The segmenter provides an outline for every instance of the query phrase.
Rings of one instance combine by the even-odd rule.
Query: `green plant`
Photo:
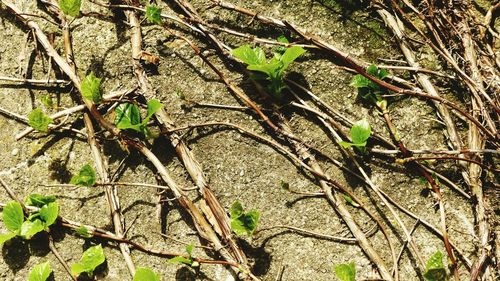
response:
[[[192,254],[192,253],[194,246],[192,245],[187,245],[185,249],[188,255],[188,258],[187,258],[183,256],[177,256],[168,260],[169,263],[180,263],[188,265],[192,267],[198,267],[199,265],[199,263],[193,259]]]
[[[246,69],[256,72],[251,78],[258,80],[266,80],[269,82],[267,86],[268,91],[278,98],[282,98],[282,90],[286,88],[286,86],[283,80],[284,72],[292,62],[306,52],[304,49],[298,46],[287,48],[281,53],[279,49],[276,51],[271,59],[267,59],[263,50],[259,47],[252,48],[248,45],[243,45],[232,51],[232,55],[239,59],[248,65]]]
[[[101,244],[88,248],[83,254],[79,262],[75,263],[71,265],[71,272],[74,276],[78,276],[82,273],[86,273],[90,276],[92,276],[96,268],[106,260]]]
[[[140,267],[141,268],[137,268],[136,272],[133,278],[133,281],[160,281],[161,279],[161,277],[159,273],[156,273],[152,270],[148,268]]]
[[[82,226],[79,227],[75,229],[75,232],[79,235],[84,238],[91,238],[93,236],[91,231],[86,227],[82,225]]]
[[[141,117],[139,109],[137,105],[130,103],[123,103],[117,106],[115,110],[116,115],[115,120],[115,125],[120,129],[130,129],[142,133],[147,137],[154,137],[153,135],[147,127],[147,123],[149,122],[151,118],[163,105],[157,99],[153,99],[147,102],[147,114],[145,118],[141,121]]]
[[[39,207],[38,211],[31,213],[26,220],[24,214],[21,204],[16,201],[11,201],[3,208],[2,217],[3,223],[9,232],[8,233],[0,234],[0,245],[17,236],[19,236],[25,239],[31,239],[31,237],[40,232],[48,229],[57,219],[59,211],[59,206],[54,197],[52,196],[44,196],[36,194],[32,194],[26,198],[25,202],[29,203],[28,206]]]
[[[90,187],[93,186],[96,182],[96,173],[92,167],[88,164],[85,164],[80,170],[78,174],[73,176],[70,181],[71,184]]]
[[[439,251],[437,251],[429,258],[426,264],[426,271],[424,274],[424,278],[429,281],[442,281],[446,280],[447,276],[446,271],[443,264],[443,254]]]
[[[256,210],[252,210],[245,213],[242,205],[239,201],[235,201],[232,205],[230,209],[230,221],[231,229],[237,234],[235,235],[241,236],[246,235],[251,236],[257,228],[260,217],[260,213]]]
[[[101,82],[102,79],[96,77],[92,71],[91,73],[86,76],[83,80],[81,84],[81,92],[84,99],[91,101],[94,103],[98,104],[98,103],[102,102],[102,96],[100,88]]]
[[[28,116],[28,124],[33,128],[41,132],[48,132],[48,126],[53,123],[53,119],[46,115],[40,108],[35,108]]]
[[[81,0],[59,0],[58,3],[60,8],[63,12],[64,14],[72,17],[76,17],[79,15],[81,6]]]
[[[334,271],[336,275],[337,278],[342,281],[355,281],[356,275],[356,273],[355,264],[352,262],[348,264],[341,264],[334,267]]]
[[[367,78],[360,74],[356,74],[352,79],[350,85],[356,87],[358,90],[358,92],[363,99],[376,103],[385,102],[382,96],[387,90],[381,87]],[[366,70],[367,73],[381,80],[385,79],[389,74],[386,69],[380,69],[375,65],[370,65]]]
[[[156,25],[161,25],[161,8],[155,7],[157,6],[148,5],[146,8],[146,18],[149,23],[158,24]]]
[[[41,101],[43,105],[47,108],[54,108],[54,104],[52,98],[53,97],[49,94],[42,94],[41,97]]]
[[[365,118],[354,123],[350,131],[351,142],[347,142],[343,141],[338,142],[343,148],[348,148],[352,146],[357,147],[360,152],[365,153],[366,151],[366,147],[367,141],[371,134],[371,127],[369,123]]]
[[[28,281],[46,281],[49,277],[51,275],[52,271],[50,267],[50,264],[47,260],[47,262],[36,265],[33,268],[30,272],[29,276]]]

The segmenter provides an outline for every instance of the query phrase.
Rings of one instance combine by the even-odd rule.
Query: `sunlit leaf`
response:
[[[44,230],[44,225],[42,221],[37,219],[33,221],[24,221],[21,227],[20,236],[21,236],[26,239],[31,239],[31,237],[40,232]]]
[[[96,174],[93,168],[88,164],[86,164],[80,169],[79,173],[71,178],[70,183],[76,185],[85,186],[89,187],[94,185],[96,182]]]
[[[356,275],[355,263],[350,263],[348,264],[342,264],[335,266],[334,270],[337,278],[341,281],[355,281]]]
[[[72,17],[76,17],[79,15],[81,6],[81,0],[59,0],[58,4],[59,4],[60,9],[62,10],[65,15],[68,15]]]
[[[148,268],[141,267],[137,268],[136,272],[133,278],[133,281],[160,281],[161,279],[160,274],[155,272]]]
[[[28,116],[28,124],[33,128],[41,132],[48,132],[48,126],[53,123],[53,119],[51,118],[43,112],[40,108],[35,108]]]
[[[12,232],[18,232],[21,228],[22,225],[24,221],[24,214],[22,208],[22,207],[19,202],[14,201],[10,201],[12,202],[7,203],[5,207],[3,209],[2,215],[3,223],[8,230]]]
[[[105,261],[105,256],[101,244],[88,248],[83,254],[79,262],[75,263],[71,265],[71,271],[73,275],[78,276],[82,273],[85,272],[92,276],[95,269]]]
[[[81,90],[82,96],[86,99],[91,101],[96,104],[101,102],[102,100],[102,95],[100,90],[101,80],[101,79],[96,77],[92,71],[91,73],[84,78],[81,84]]]
[[[47,262],[40,264],[34,266],[29,275],[29,281],[46,281],[49,277],[51,275],[52,271],[50,267],[50,264],[47,260]]]

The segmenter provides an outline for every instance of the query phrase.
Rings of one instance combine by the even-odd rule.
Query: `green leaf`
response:
[[[146,8],[146,18],[149,23],[158,24],[156,25],[161,25],[161,8],[155,7],[157,6],[148,5]]]
[[[252,235],[257,227],[260,216],[259,212],[255,210],[252,210],[247,213],[245,213],[235,218],[235,217],[231,216],[231,229],[239,236],[247,235],[250,236]]]
[[[339,141],[338,144],[342,146],[345,150],[346,149],[354,145],[353,143],[344,141]]]
[[[10,232],[8,233],[0,234],[0,247],[4,243],[10,240],[16,236],[17,236],[17,233],[15,232]]]
[[[350,263],[348,264],[342,264],[335,266],[334,270],[336,275],[339,280],[344,281],[355,281],[356,273],[355,265],[354,263]]]
[[[59,6],[61,10],[62,10],[64,14],[72,17],[76,17],[79,15],[81,6],[81,0],[59,0]]]
[[[50,94],[44,94],[42,95],[41,96],[41,101],[43,105],[47,108],[52,108],[54,104],[53,105],[53,101],[52,98]]]
[[[366,72],[372,76],[378,77],[378,68],[377,66],[372,64],[372,65],[369,66],[366,70]]]
[[[42,207],[39,212],[40,216],[40,217],[44,222],[46,228],[52,225],[56,220],[58,216],[59,210],[59,206],[57,202],[52,202]]]
[[[28,124],[35,129],[41,132],[48,132],[48,128],[49,124],[53,123],[53,119],[51,118],[43,112],[40,108],[35,108],[28,116]]]
[[[85,77],[81,84],[81,88],[82,96],[86,99],[91,101],[96,104],[101,102],[102,101],[102,97],[100,89],[101,79],[96,77],[95,76],[93,72],[90,73],[90,74]]]
[[[294,61],[299,57],[307,51],[301,47],[297,46],[293,46],[291,47],[286,49],[286,51],[284,53],[281,57],[281,61],[283,62],[283,66],[282,70],[285,70],[288,66],[288,65]]]
[[[243,208],[242,204],[238,201],[235,201],[230,208],[230,217],[235,219],[243,215]]]
[[[267,74],[268,77],[273,78],[278,78],[277,76],[279,72],[283,65],[283,63],[278,61],[278,62],[273,63],[269,63],[254,65],[249,65],[248,64],[247,69],[253,71],[258,71]]]
[[[29,275],[29,281],[46,281],[49,277],[50,276],[52,271],[50,267],[50,264],[47,260],[47,262],[39,264],[34,266]]]
[[[91,187],[92,186],[96,183],[96,174],[93,168],[88,164],[86,164],[80,169],[79,173],[71,178],[70,183],[76,185]]]
[[[371,129],[370,125],[366,119],[362,119],[354,123],[350,131],[351,137],[351,139],[353,143],[359,145],[357,146],[362,146],[366,145],[366,140],[370,137],[371,133]]]
[[[360,207],[360,205],[353,200],[349,195],[345,194],[343,194],[343,196],[346,201],[347,202],[351,205],[355,207]]]
[[[277,54],[279,59],[280,57],[281,59],[281,55],[286,51],[286,47],[282,46],[276,46],[274,50],[275,54],[275,58]],[[277,39],[278,42],[285,43],[289,44],[289,40],[283,35],[280,35]]]
[[[289,41],[284,35],[280,35],[277,39],[278,42],[285,43],[289,43]]]
[[[253,49],[248,45],[244,45],[232,50],[231,54],[248,65],[258,65],[264,63],[266,60],[265,54],[263,50],[261,48],[257,47]]]
[[[151,100],[149,100],[147,104],[147,115],[145,119],[143,120],[142,124],[145,125],[149,122],[150,118],[159,110],[163,107],[163,106],[159,100],[153,99]]]
[[[160,274],[155,272],[148,268],[140,267],[141,268],[137,268],[136,272],[133,278],[133,281],[160,281],[161,279]]]
[[[91,238],[93,236],[90,230],[83,225],[74,230],[76,233],[81,236],[85,238]]]
[[[3,223],[8,230],[12,232],[18,232],[21,228],[24,221],[24,214],[21,206],[19,202],[14,201],[10,201],[12,202],[7,203],[5,207],[3,209],[2,215]]]
[[[368,79],[362,75],[358,74],[354,76],[351,81],[350,86],[353,86],[357,88],[361,88],[368,87],[372,82]]]
[[[385,69],[380,69],[377,75],[378,78],[382,80],[388,76],[389,74],[389,72]]]
[[[177,256],[168,260],[169,263],[180,263],[188,265],[192,265],[193,264],[193,260],[186,258],[182,256]]]
[[[440,251],[436,251],[428,260],[426,266],[426,271],[424,274],[424,278],[429,281],[442,281],[446,280],[446,275],[447,277],[446,271],[443,264],[443,255]]]
[[[141,128],[142,126],[140,112],[138,106],[134,104],[128,103],[122,103],[116,107],[115,112],[116,113],[115,122],[116,126],[120,129],[131,129],[136,131],[141,132]]]
[[[39,208],[43,207],[43,206],[56,201],[56,197],[54,196],[46,196],[38,194],[31,194],[29,195],[28,195],[24,202],[26,206],[34,206]]]
[[[89,248],[83,253],[82,257],[79,262],[71,265],[71,271],[73,275],[78,276],[82,273],[85,272],[92,276],[95,269],[104,262],[106,258],[105,258],[103,250],[100,244]]]
[[[194,246],[192,244],[188,244],[190,245],[187,245],[185,249],[188,254],[191,258],[192,255],[192,253]]]
[[[21,228],[20,235],[21,236],[26,239],[31,239],[31,237],[40,232],[44,230],[44,225],[42,221],[37,219],[33,221],[26,221],[22,224]]]

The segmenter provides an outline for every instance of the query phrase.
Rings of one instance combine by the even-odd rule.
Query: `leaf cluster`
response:
[[[130,103],[122,103],[116,107],[115,112],[116,115],[115,120],[115,124],[117,128],[125,130],[128,129],[136,131],[143,134],[147,137],[150,138],[154,137],[150,130],[148,129],[147,124],[150,120],[153,115],[163,106],[159,100],[153,99],[147,102],[147,114],[145,118],[141,120],[141,117],[139,108],[136,104]]]
[[[356,74],[352,79],[350,85],[356,87],[360,96],[364,99],[375,103],[383,100],[382,95],[388,91],[382,87],[360,74]],[[389,74],[388,70],[383,69],[379,69],[376,65],[371,65],[365,70],[368,74],[377,78],[381,80],[385,79]]]
[[[242,205],[239,201],[235,201],[232,205],[230,209],[230,223],[231,229],[237,234],[235,235],[241,236],[245,235],[252,236],[257,227],[260,217],[260,213],[256,210],[252,210],[245,213]]]
[[[49,228],[57,219],[59,211],[59,206],[54,196],[45,196],[38,194],[31,194],[26,199],[24,203],[25,205],[39,208],[38,211],[31,213],[26,220],[21,204],[16,201],[11,201],[3,208],[2,217],[3,223],[9,232],[8,233],[0,234],[0,245],[13,238],[19,236],[25,239],[30,239],[36,234]]]
[[[243,45],[233,50],[232,55],[247,64],[247,69],[253,71],[254,74],[251,78],[258,80],[266,80],[270,83],[266,86],[269,92],[279,98],[282,97],[281,93],[286,86],[283,80],[285,71],[291,63],[295,61],[299,57],[306,52],[302,47],[294,46],[287,48],[280,47],[276,48],[273,57],[269,59],[266,56],[263,50],[259,47],[252,48],[248,45]],[[288,43],[288,41],[284,36],[277,39],[278,41]]]

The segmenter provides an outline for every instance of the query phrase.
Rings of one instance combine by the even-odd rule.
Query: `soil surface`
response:
[[[264,229],[279,225],[293,226],[324,234],[352,237],[348,229],[324,197],[310,197],[293,194],[282,189],[279,182],[288,182],[291,189],[306,192],[320,191],[316,181],[300,170],[286,157],[271,147],[234,130],[206,128],[189,131],[184,137],[203,168],[218,199],[227,210],[237,199],[247,208],[261,211],[260,229]],[[86,139],[69,132],[34,133],[16,142],[13,136],[27,126],[0,113],[0,176],[21,199],[32,193],[57,195],[61,215],[69,219],[113,231],[103,187],[56,186],[67,182],[86,163],[94,164]],[[263,135],[268,134],[253,112],[190,105],[178,97],[180,93],[193,102],[243,106],[184,42],[171,36],[162,29],[143,22],[144,49],[160,57],[159,67],[147,73],[163,105],[179,126],[214,121],[229,121]],[[333,266],[354,261],[359,280],[377,277],[376,269],[357,245],[329,241],[276,228],[261,231],[251,238],[242,237],[240,243],[254,265],[253,272],[263,280],[274,280],[284,267],[282,280],[334,280]],[[294,23],[355,57],[377,64],[379,59],[402,59],[398,49],[378,18],[358,8],[350,10],[334,1],[324,3],[294,0],[278,1],[239,1],[238,5]],[[104,93],[135,87],[137,83],[133,73],[129,34],[123,13],[115,13],[83,0],[82,11],[103,13],[107,17],[87,16],[72,21],[74,56],[81,77],[91,71],[103,79]],[[138,186],[122,186],[118,191],[128,232],[127,237],[150,248],[183,253],[186,244],[202,245],[188,216],[175,202],[167,202],[165,238],[156,215],[157,194],[155,189]],[[305,86],[352,121],[367,118],[374,130],[389,139],[384,120],[375,109],[357,100],[357,90],[349,85],[352,74],[336,67],[333,61],[322,53],[310,51],[290,67],[289,77]],[[63,78],[20,24],[5,8],[0,7],[0,76],[39,78]],[[416,173],[394,163],[394,159],[368,156],[361,159],[375,184],[402,205],[435,226],[439,226],[439,215],[432,196],[425,196],[426,185],[421,183]],[[447,149],[447,140],[434,108],[428,102],[407,98],[390,100],[389,109],[402,139],[410,149]],[[0,280],[27,280],[28,272],[38,263],[49,261],[54,271],[54,280],[68,280],[68,275],[48,248],[46,235],[41,234],[30,240],[15,239],[3,245],[0,260]],[[5,83],[0,86],[0,108],[26,117],[37,106],[49,114],[74,105],[70,96],[71,86],[37,87],[15,86]],[[85,249],[97,243],[103,244],[107,262],[96,274],[97,280],[132,280],[116,243],[98,239],[83,239],[71,231],[55,227],[56,246],[68,264],[78,261]],[[473,212],[471,202],[458,193],[443,185],[449,235],[467,259],[473,259],[476,249]],[[115,140],[100,138],[111,171],[116,181],[158,184],[155,168],[138,153],[124,151]],[[132,258],[137,266],[147,266],[162,274],[162,280],[232,280],[232,275],[224,266],[202,265],[199,271],[132,249]],[[284,104],[283,111],[293,130],[298,136],[330,157],[344,162],[336,143],[314,117]],[[386,224],[394,226],[389,233],[398,253],[405,240],[402,231],[381,201],[359,181],[323,159],[320,164],[330,176],[353,189]],[[263,25],[246,17],[217,8],[207,9],[211,1],[194,1],[193,5],[210,21],[268,38],[277,38],[283,31]],[[148,141],[177,183],[186,189],[194,186],[171,144],[163,138]],[[211,60],[252,97],[256,96],[254,88],[235,63],[221,58],[202,38],[190,37],[206,51]],[[420,225],[413,236],[425,260],[438,250],[445,253],[443,241]],[[401,280],[423,280],[422,273],[416,270],[417,259],[406,250],[399,263]],[[392,264],[388,247],[382,233],[378,231],[369,238],[388,265]],[[445,162],[434,165],[462,188],[466,188],[454,163]],[[47,34],[53,34],[55,47],[62,53],[61,30],[41,18],[34,18]],[[355,206],[350,210],[366,232],[375,224]],[[34,1],[13,1],[25,13],[44,14]],[[246,43],[243,39],[221,34],[227,44],[233,47]],[[75,114],[67,122],[77,129],[84,128],[81,115]],[[213,258],[212,252],[196,247],[193,256]],[[400,213],[407,228],[411,229],[416,221]],[[48,94],[54,102],[53,108],[43,104],[41,97]],[[0,203],[11,201],[6,192],[0,192]],[[459,269],[465,279],[468,273],[462,263]],[[428,67],[440,68],[430,57]],[[166,3],[160,1],[159,6],[171,12]],[[408,73],[398,72],[402,76],[410,77]],[[197,191],[189,191],[195,199]]]

